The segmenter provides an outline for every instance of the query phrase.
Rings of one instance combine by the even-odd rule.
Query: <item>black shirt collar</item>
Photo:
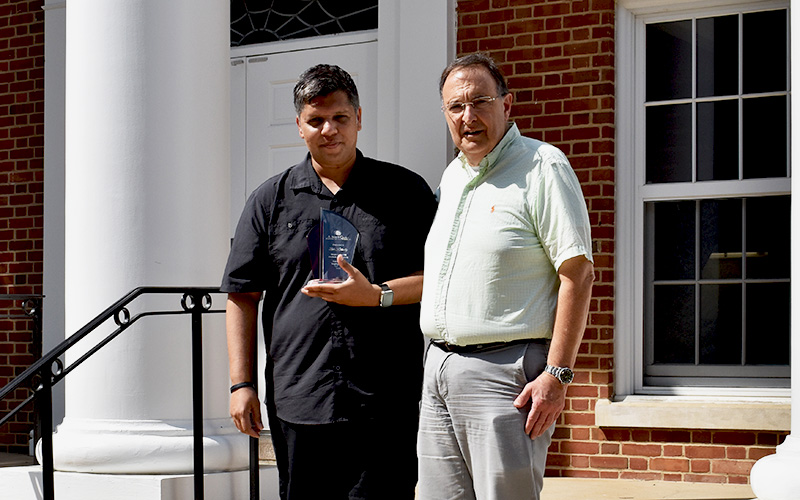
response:
[[[313,166],[310,153],[307,153],[305,161],[297,165],[289,180],[289,186],[292,190],[297,191],[308,189],[317,194],[325,194],[327,191]],[[349,185],[351,185],[358,180],[358,173],[362,170],[361,166],[363,162],[363,154],[357,148],[356,153],[356,159],[347,180],[342,188],[343,189]]]

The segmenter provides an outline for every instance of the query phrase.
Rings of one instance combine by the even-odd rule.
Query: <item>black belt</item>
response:
[[[506,342],[496,342],[467,345],[463,346],[449,343],[439,340],[432,340],[431,343],[441,349],[447,352],[459,353],[463,354],[485,352],[495,350],[514,345],[533,343],[548,343],[550,339],[540,338],[536,339],[522,339]]]

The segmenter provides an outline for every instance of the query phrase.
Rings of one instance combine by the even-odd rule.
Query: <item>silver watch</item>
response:
[[[557,367],[547,364],[545,367],[545,371],[555,377],[562,385],[566,385],[572,382],[574,378],[574,372],[570,368],[566,367]]]
[[[388,307],[392,305],[394,292],[389,286],[384,283],[380,285],[381,290],[381,294],[379,303],[381,307]]]

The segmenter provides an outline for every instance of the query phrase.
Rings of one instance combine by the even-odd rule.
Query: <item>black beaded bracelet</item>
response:
[[[230,387],[230,392],[232,393],[239,389],[246,387],[251,387],[249,388],[255,389],[255,384],[252,382],[243,382],[241,383],[235,384]]]

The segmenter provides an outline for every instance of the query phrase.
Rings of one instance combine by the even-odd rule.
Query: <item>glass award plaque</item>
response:
[[[320,209],[320,223],[307,234],[307,242],[311,259],[312,274],[314,279],[319,282],[341,282],[347,280],[348,274],[338,265],[337,258],[340,253],[348,263],[352,263],[359,236],[358,230],[348,219],[337,213],[329,210]]]

